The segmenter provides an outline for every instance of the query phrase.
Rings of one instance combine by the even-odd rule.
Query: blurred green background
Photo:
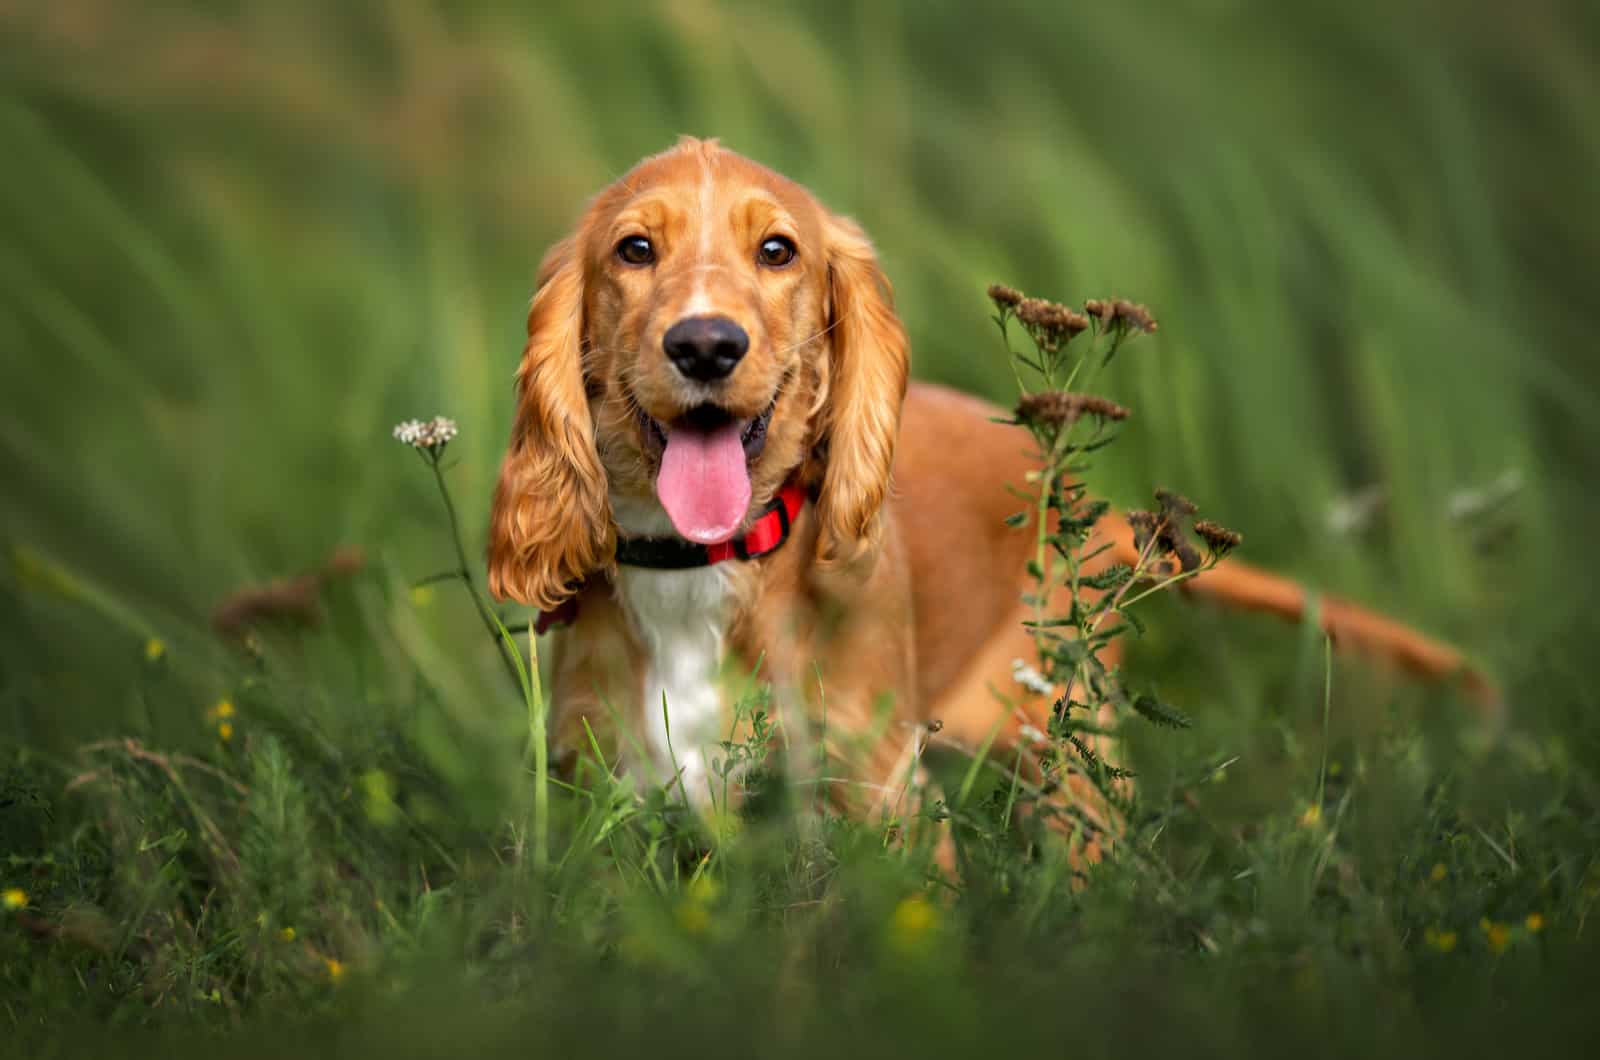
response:
[[[867,226],[897,287],[919,374],[1004,399],[1009,387],[980,292],[994,279],[1067,300],[1112,292],[1150,303],[1164,327],[1108,384],[1139,416],[1102,480],[1117,501],[1138,501],[1150,483],[1176,484],[1250,537],[1250,556],[1392,609],[1493,656],[1532,577],[1576,560],[1558,544],[1596,469],[1595,300],[1600,103],[1591,5],[1430,5],[1120,4],[1114,11],[1017,4],[587,4],[535,12],[503,5],[323,4],[155,5],[75,0],[5,6],[0,327],[10,366],[0,438],[8,483],[0,532],[58,562],[158,628],[188,628],[235,585],[313,566],[338,544],[361,544],[422,565],[438,546],[425,480],[387,437],[394,421],[440,411],[463,424],[453,483],[477,544],[509,416],[510,386],[534,264],[598,188],[681,133],[710,135],[798,179]],[[1513,573],[1483,567],[1474,535],[1448,517],[1453,494],[1520,474]],[[1386,514],[1361,535],[1328,532],[1329,506],[1371,485],[1387,491]],[[1546,628],[1567,622],[1570,592],[1540,602]]]
[[[1104,389],[1137,414],[1093,479],[1118,504],[1138,504],[1155,484],[1177,487],[1246,536],[1247,558],[1394,613],[1461,644],[1507,682],[1516,715],[1575,776],[1600,762],[1593,687],[1590,541],[1600,521],[1600,303],[1593,288],[1600,261],[1600,7],[1582,2],[1277,3],[1272,0],[1131,0],[1113,5],[931,2],[502,4],[11,2],[0,3],[0,470],[0,744],[62,759],[81,741],[133,732],[157,745],[206,745],[200,710],[239,682],[235,657],[206,628],[209,610],[236,588],[313,568],[341,546],[364,547],[371,566],[329,632],[288,653],[302,703],[340,741],[359,744],[381,702],[404,700],[419,669],[438,695],[407,724],[440,771],[457,778],[516,773],[518,713],[469,605],[446,586],[424,607],[404,587],[451,561],[431,482],[389,435],[398,420],[444,413],[462,425],[449,477],[476,551],[510,417],[511,383],[535,264],[600,187],[683,133],[714,137],[804,183],[871,233],[897,290],[918,373],[1006,401],[1011,389],[982,290],[995,280],[1068,301],[1113,294],[1149,303],[1163,326],[1121,357]],[[1269,719],[1317,719],[1321,651],[1297,633],[1161,603],[1135,664],[1201,715],[1207,748],[1247,746]],[[165,645],[168,683],[152,694],[144,645]],[[1382,497],[1365,520],[1338,520],[1353,499]]]

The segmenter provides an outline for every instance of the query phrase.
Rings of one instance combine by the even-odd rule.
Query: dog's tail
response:
[[[1313,611],[1320,627],[1338,649],[1349,650],[1388,661],[1423,680],[1456,683],[1486,716],[1497,717],[1503,712],[1503,699],[1498,685],[1456,649],[1398,621],[1334,596],[1315,595],[1290,579],[1228,557],[1212,569],[1180,583],[1181,592],[1241,610],[1263,612],[1297,623],[1307,621]],[[1119,526],[1112,530],[1115,558],[1133,566],[1139,559],[1131,534]]]
[[[1270,613],[1293,622],[1305,622],[1313,608],[1322,631],[1331,639],[1336,648],[1349,649],[1387,660],[1427,681],[1459,682],[1465,694],[1488,713],[1497,714],[1503,709],[1499,687],[1454,648],[1396,620],[1332,596],[1313,597],[1304,588],[1288,579],[1230,559],[1182,584],[1193,595],[1214,600],[1237,609]]]

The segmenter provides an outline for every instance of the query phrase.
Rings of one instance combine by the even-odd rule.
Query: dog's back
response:
[[[1032,662],[1033,649],[1022,623],[1032,611],[1021,603],[1027,562],[1035,546],[1034,526],[1011,527],[1005,519],[1029,507],[1013,490],[1032,490],[1025,477],[1038,466],[1030,437],[1018,427],[994,421],[1010,417],[1003,409],[941,386],[917,382],[908,389],[896,457],[891,517],[898,526],[911,564],[920,698],[925,717],[943,721],[953,739],[974,745],[986,741],[997,723],[997,689],[1022,707],[1000,728],[1001,743],[1017,725],[1045,726],[1047,704],[1018,685],[1012,674],[1016,659]],[[1471,697],[1490,708],[1499,705],[1497,689],[1454,650],[1395,621],[1334,598],[1322,598],[1318,610],[1322,626],[1337,644],[1381,657],[1431,680],[1458,677]],[[1240,609],[1264,611],[1295,622],[1305,618],[1308,592],[1290,580],[1232,559],[1184,584],[1187,591]],[[1116,562],[1136,563],[1132,534],[1120,512],[1104,517],[1088,552],[1109,544],[1091,563],[1090,573]],[[1055,613],[1063,613],[1069,602],[1063,593]]]

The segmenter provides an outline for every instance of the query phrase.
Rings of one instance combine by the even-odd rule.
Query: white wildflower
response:
[[[1348,536],[1362,533],[1369,529],[1388,501],[1387,490],[1381,483],[1374,483],[1338,498],[1329,507],[1325,516],[1325,524],[1330,533],[1336,536]]]
[[[402,443],[420,450],[441,451],[445,445],[457,436],[458,430],[455,421],[441,416],[428,421],[412,420],[405,421],[395,426],[393,433],[394,438]]]
[[[1015,658],[1012,664],[1012,676],[1017,683],[1029,691],[1042,696],[1054,696],[1056,687],[1037,670],[1025,663],[1023,659]]]

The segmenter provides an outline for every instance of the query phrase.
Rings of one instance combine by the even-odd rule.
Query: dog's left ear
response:
[[[528,338],[516,378],[517,403],[510,443],[503,461],[491,512],[488,546],[488,583],[491,594],[547,611],[555,609],[575,592],[584,577],[610,560],[614,545],[606,477],[596,448],[595,430],[586,397],[583,364],[584,282],[578,235],[553,246],[540,267],[538,287],[528,315]]]
[[[830,354],[828,390],[820,432],[827,459],[818,498],[820,529],[817,558],[825,563],[849,563],[874,555],[881,535],[881,509],[887,495],[909,369],[909,344],[903,327],[894,310],[891,285],[880,267],[870,241],[854,220],[836,216],[828,218],[826,229]]]

